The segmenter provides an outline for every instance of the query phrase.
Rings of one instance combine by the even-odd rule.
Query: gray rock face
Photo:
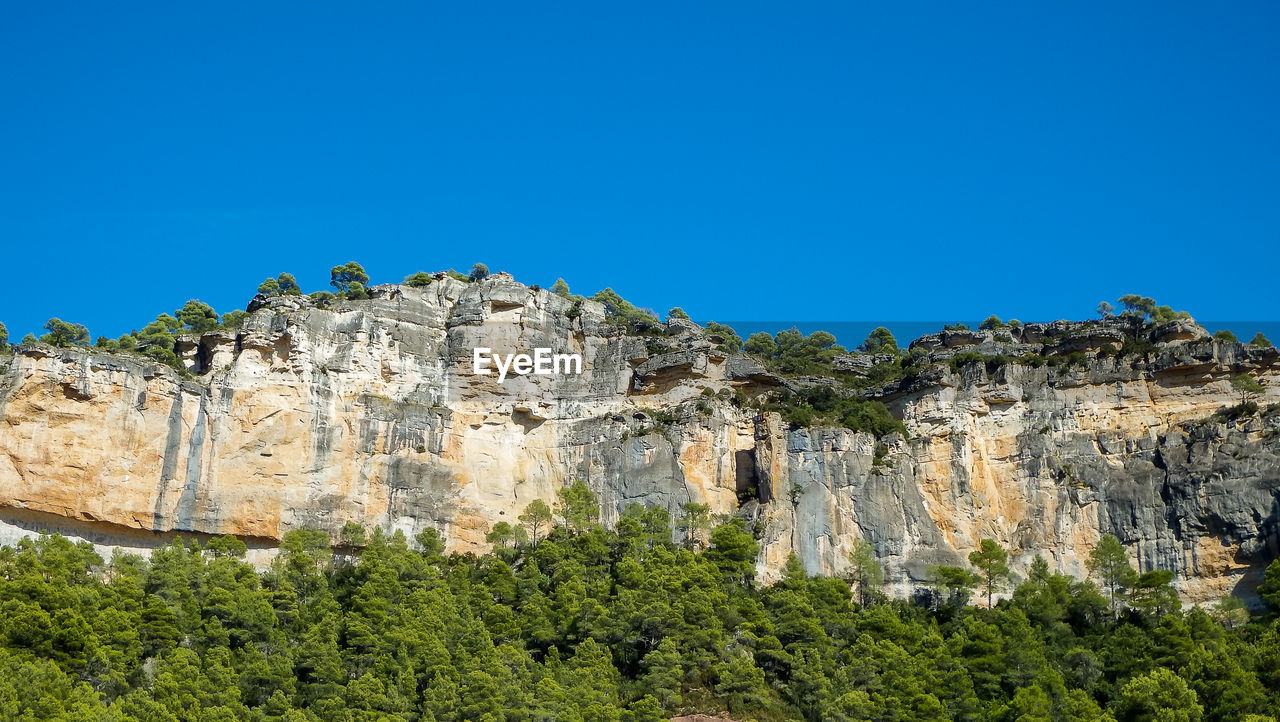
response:
[[[0,541],[47,528],[112,546],[145,550],[173,533],[242,535],[263,559],[284,532],[307,525],[336,533],[347,520],[413,534],[427,527],[440,528],[454,549],[484,550],[484,533],[499,520],[512,521],[534,497],[552,501],[561,486],[581,478],[598,494],[608,524],[631,502],[677,510],[689,500],[748,518],[763,544],[758,574],[769,582],[794,552],[812,573],[841,574],[855,540],[868,539],[885,565],[891,592],[905,595],[926,582],[932,564],[958,564],[984,537],[1010,548],[1017,571],[1041,553],[1057,568],[1082,576],[1088,552],[1104,532],[1118,535],[1142,569],[1173,569],[1188,600],[1249,591],[1258,566],[1276,554],[1280,531],[1280,415],[1210,418],[1238,401],[1228,378],[1246,370],[1267,383],[1261,406],[1280,399],[1280,353],[1212,340],[1187,321],[1148,330],[1154,351],[1116,358],[1128,321],[1044,324],[928,335],[911,346],[937,362],[970,350],[992,357],[1079,352],[1086,362],[1056,367],[1008,363],[933,364],[906,380],[872,390],[908,428],[910,436],[879,439],[842,429],[789,429],[776,416],[736,406],[732,395],[808,383],[776,377],[754,358],[721,352],[696,323],[673,319],[660,339],[629,337],[593,302],[577,303],[496,275],[477,284],[440,277],[424,289],[377,285],[366,301],[337,301],[322,309],[304,297],[259,298],[241,329],[185,339],[179,348],[194,380],[139,357],[35,346],[0,362]],[[473,349],[511,353],[546,347],[582,355],[582,374],[490,376],[473,373]],[[849,355],[838,370],[858,376],[886,359]]]

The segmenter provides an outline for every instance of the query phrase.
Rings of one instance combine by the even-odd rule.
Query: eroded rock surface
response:
[[[1149,330],[1145,355],[1116,356],[1126,337],[1122,323],[1040,324],[1009,330],[945,332],[922,338],[912,346],[942,362],[966,351],[1005,355],[1079,352],[1085,359],[1067,366],[998,363],[936,364],[908,379],[870,391],[906,423],[911,438],[877,438],[841,429],[790,429],[774,414],[761,415],[731,403],[732,392],[788,386],[754,359],[722,351],[691,322],[676,319],[661,343],[624,335],[595,302],[576,303],[499,275],[474,285],[443,278],[424,289],[376,286],[372,299],[317,308],[306,298],[256,299],[242,329],[185,340],[178,348],[192,371],[191,379],[135,356],[25,346],[0,365],[0,536],[5,541],[45,528],[110,546],[144,550],[176,533],[242,535],[263,559],[286,530],[312,525],[335,533],[348,521],[413,533],[438,527],[454,549],[479,551],[493,522],[514,519],[534,497],[552,501],[561,485],[582,478],[600,497],[606,524],[630,501],[676,510],[689,500],[750,518],[762,541],[760,576],[771,580],[793,551],[812,572],[841,573],[854,539],[869,539],[885,564],[892,591],[908,595],[933,564],[958,563],[985,536],[1001,541],[1022,571],[1037,552],[1059,568],[1082,577],[1088,551],[1105,532],[1127,543],[1141,569],[1172,568],[1184,595],[1195,602],[1251,589],[1250,575],[1280,548],[1280,416],[1259,414],[1232,421],[1209,417],[1238,401],[1228,379],[1247,370],[1267,384],[1261,405],[1280,399],[1277,352],[1215,341],[1186,320]],[[583,356],[582,375],[497,377],[472,374],[473,348],[509,353],[543,347]],[[871,364],[852,356],[839,367],[862,376]]]

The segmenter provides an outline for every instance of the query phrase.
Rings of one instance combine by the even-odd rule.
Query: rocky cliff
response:
[[[910,432],[881,439],[843,429],[795,429],[732,398],[813,381],[776,378],[753,358],[720,350],[720,341],[689,321],[673,319],[661,339],[626,335],[597,302],[569,300],[500,275],[469,285],[443,276],[427,287],[375,286],[370,299],[317,308],[305,296],[256,299],[242,328],[185,339],[178,347],[189,375],[136,356],[28,345],[0,361],[0,542],[44,529],[143,552],[176,533],[241,535],[263,561],[284,531],[309,526],[336,532],[347,521],[415,534],[427,526],[440,529],[454,550],[481,550],[491,524],[514,518],[535,497],[551,502],[563,484],[581,478],[599,495],[606,524],[630,501],[676,510],[690,500],[748,518],[762,541],[760,574],[770,580],[793,551],[812,572],[840,573],[853,540],[867,538],[885,563],[892,591],[909,595],[932,564],[959,563],[983,536],[1011,548],[1018,570],[1039,552],[1061,569],[1081,576],[1089,548],[1108,531],[1128,544],[1140,568],[1174,569],[1183,595],[1196,602],[1251,589],[1250,575],[1280,547],[1280,414],[1219,414],[1239,401],[1228,379],[1245,371],[1267,384],[1260,406],[1280,399],[1280,356],[1273,350],[1215,341],[1190,321],[1134,330],[1121,321],[941,333],[915,342],[913,373],[864,392],[884,402]],[[506,354],[541,347],[582,355],[583,374],[497,377],[473,374],[472,353],[476,346]],[[880,360],[851,355],[835,365],[851,376]],[[1143,344],[1118,353],[1129,337]],[[1070,361],[1042,365],[1044,355]]]

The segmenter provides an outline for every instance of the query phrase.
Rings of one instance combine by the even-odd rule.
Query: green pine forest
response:
[[[534,501],[515,524],[499,523],[489,533],[493,554],[446,554],[442,538],[431,529],[412,540],[349,524],[336,539],[316,530],[291,530],[265,572],[245,563],[245,542],[231,536],[171,540],[145,559],[121,552],[106,561],[88,544],[49,534],[0,549],[0,718],[7,720],[662,720],[678,714],[707,713],[739,720],[1186,720],[1269,719],[1280,706],[1280,624],[1274,615],[1251,615],[1230,598],[1212,609],[1181,609],[1168,572],[1135,573],[1120,542],[1106,536],[1090,556],[1088,581],[1056,574],[1039,558],[1026,579],[1011,578],[1007,551],[987,539],[964,566],[934,567],[934,586],[910,600],[889,600],[881,590],[882,571],[864,542],[850,555],[847,579],[808,575],[793,556],[777,584],[759,585],[753,577],[758,544],[743,519],[716,520],[694,503],[673,517],[664,509],[629,505],[611,530],[601,527],[596,497],[580,481],[562,490],[558,506]],[[1279,560],[1270,566],[1258,594],[1280,612]]]

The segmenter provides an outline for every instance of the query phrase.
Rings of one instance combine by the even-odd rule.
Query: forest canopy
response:
[[[1101,544],[1090,567],[1101,585],[1056,573],[1038,559],[1026,579],[1013,582],[996,543],[984,543],[968,567],[935,568],[935,593],[890,602],[881,591],[879,567],[866,545],[857,544],[846,579],[809,575],[793,556],[777,583],[765,587],[753,580],[758,543],[740,518],[711,527],[702,509],[690,508],[673,520],[665,509],[629,505],[612,531],[600,527],[596,500],[584,484],[574,484],[553,508],[538,501],[494,536],[494,554],[446,556],[440,536],[429,530],[414,539],[348,524],[337,540],[313,529],[288,532],[269,568],[260,572],[244,561],[247,546],[235,537],[174,541],[154,550],[149,560],[120,552],[107,563],[89,546],[53,534],[0,549],[0,718],[16,720],[659,720],[678,713],[723,714],[735,720],[896,720],[1235,719],[1280,705],[1280,629],[1273,617],[1250,619],[1238,605],[1180,610],[1165,573],[1137,575],[1118,544]],[[1280,607],[1279,561],[1259,592]],[[1004,594],[991,608],[967,605],[973,592]]]

